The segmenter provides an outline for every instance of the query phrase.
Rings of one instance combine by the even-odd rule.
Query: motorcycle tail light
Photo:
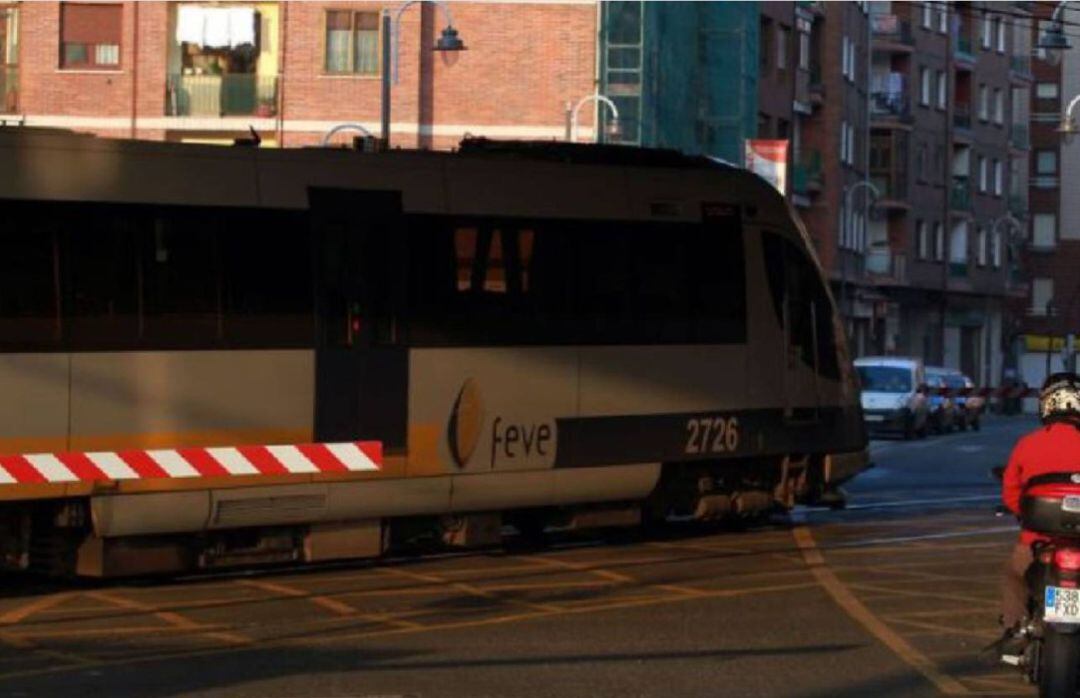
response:
[[[1068,549],[1057,549],[1054,554],[1054,565],[1060,569],[1074,571],[1080,570],[1080,550]]]

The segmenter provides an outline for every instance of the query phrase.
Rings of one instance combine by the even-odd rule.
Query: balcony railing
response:
[[[893,91],[878,91],[871,93],[871,110],[873,118],[894,118],[904,123],[913,123],[914,119],[910,107],[910,99],[905,93]]]
[[[819,191],[823,185],[822,178],[823,174],[821,152],[816,150],[807,150],[802,152],[793,167],[793,190],[797,193],[804,194],[814,191]]]
[[[15,66],[0,67],[0,113],[4,113],[11,114],[19,111],[19,69]]]
[[[1012,55],[1010,58],[1010,69],[1012,73],[1023,78],[1029,79],[1033,78],[1031,66],[1031,57],[1024,55]]]
[[[1010,144],[1015,148],[1021,150],[1026,150],[1030,149],[1030,131],[1027,124],[1012,124],[1010,132]]]
[[[880,194],[880,198],[887,202],[903,202],[907,200],[907,180],[903,173],[887,170],[871,171],[871,181]]]
[[[963,177],[954,177],[950,195],[950,205],[952,209],[962,211],[970,211],[972,208],[972,200],[970,183],[968,179]]]
[[[1013,215],[1019,218],[1026,217],[1028,210],[1028,199],[1025,193],[1014,193],[1009,196],[1008,203],[1008,209]]]
[[[266,118],[276,116],[277,106],[278,75],[237,74],[200,75],[173,74],[168,76],[166,102],[167,116],[254,116]]]
[[[871,15],[871,26],[874,38],[877,38],[910,46],[914,46],[914,39],[912,34],[910,22],[902,20],[895,15],[887,14]]]
[[[955,48],[954,56],[959,60],[974,63],[974,53],[973,55],[971,37],[962,34],[957,36],[954,44]]]
[[[955,278],[963,278],[968,276],[969,266],[969,261],[950,261],[948,266],[949,270],[949,276]]]
[[[866,273],[880,277],[884,277],[899,282],[906,282],[906,254],[895,252],[888,248],[872,248],[867,251],[865,259],[865,269]]]
[[[956,104],[954,108],[953,118],[954,128],[961,129],[970,130],[972,126],[970,107],[966,104]]]
[[[822,75],[822,69],[820,63],[812,62],[810,66],[809,89],[810,99],[819,103],[823,100],[825,93],[825,87]]]

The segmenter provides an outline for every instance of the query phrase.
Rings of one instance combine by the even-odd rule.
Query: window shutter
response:
[[[122,30],[122,5],[98,4],[64,3],[61,6],[61,36],[63,42],[68,43],[120,45]]]

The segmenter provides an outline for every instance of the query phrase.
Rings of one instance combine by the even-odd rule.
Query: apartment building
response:
[[[1009,298],[1023,293],[1008,247],[1027,214],[1022,195],[1029,147],[1025,105],[1031,81],[1029,33],[1018,19],[1029,13],[1029,3],[940,3],[874,2],[872,7],[871,116],[871,178],[880,195],[868,237],[867,271],[876,277],[883,320],[875,337],[878,350],[922,356],[931,362],[959,368],[987,386],[1000,380],[1009,332]]]
[[[295,146],[318,143],[330,128],[349,121],[377,134],[380,126],[382,51],[381,4],[369,2],[28,2],[3,5],[0,14],[1,119],[26,125],[72,128],[102,135],[186,141],[230,141],[254,128],[268,145]],[[440,53],[431,50],[449,19],[435,3],[415,3],[399,15],[391,106],[391,137],[396,146],[451,147],[467,132],[495,137],[564,138],[568,105],[596,91],[597,3],[502,4],[453,2],[453,22],[468,50]],[[580,110],[579,137],[592,138],[593,109]]]
[[[1073,48],[1054,55],[1037,48],[1033,64],[1034,86],[1030,93],[1031,150],[1029,188],[1030,226],[1019,250],[1027,282],[1026,293],[1014,304],[1015,326],[1010,338],[1020,376],[1031,385],[1040,385],[1048,371],[1062,370],[1064,363],[1065,336],[1080,331],[1080,281],[1076,278],[1080,264],[1080,199],[1066,183],[1080,181],[1080,146],[1074,137],[1064,137],[1059,128],[1068,105],[1080,92],[1080,34],[1073,23],[1080,20],[1080,11],[1065,6],[1066,34]],[[1056,3],[1036,3],[1033,8],[1036,32],[1040,33],[1048,24]],[[1073,119],[1080,118],[1080,109],[1073,109]]]

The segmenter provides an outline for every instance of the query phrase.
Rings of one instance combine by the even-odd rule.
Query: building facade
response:
[[[875,306],[875,350],[924,357],[927,361],[961,369],[983,386],[999,382],[1007,356],[1010,299],[1025,292],[1015,273],[1010,245],[1024,225],[1026,206],[1018,193],[1024,188],[1028,148],[1025,107],[1031,79],[1029,22],[1017,21],[1029,13],[1028,3],[924,3],[872,2],[871,123],[871,174],[880,197],[870,228],[866,265],[877,286],[870,294]]]
[[[254,128],[268,145],[297,146],[319,143],[328,130],[347,121],[377,134],[380,127],[382,56],[381,4],[366,2],[295,2],[209,3],[129,2],[32,2],[3,5],[0,32],[4,120],[34,126],[69,128],[110,136],[190,141],[228,142]],[[400,15],[391,103],[392,144],[410,147],[451,147],[467,133],[509,138],[564,138],[568,105],[595,91],[598,7],[593,1],[540,4],[499,4],[454,2],[450,10],[468,50],[442,54],[431,50],[448,18],[432,3],[415,4]],[[580,138],[592,138],[593,109],[582,109],[578,124]],[[506,71],[506,65],[543,64],[544,70]]]
[[[1027,283],[1026,292],[1014,305],[1015,324],[1010,339],[1020,378],[1030,385],[1039,386],[1049,371],[1062,370],[1065,365],[1065,337],[1080,330],[1080,286],[1076,272],[1080,265],[1080,198],[1072,194],[1066,183],[1075,182],[1080,175],[1080,146],[1073,137],[1064,137],[1059,128],[1068,105],[1080,92],[1080,34],[1073,23],[1080,21],[1080,11],[1066,5],[1064,11],[1066,23],[1065,34],[1072,45],[1071,49],[1053,55],[1036,48],[1033,66],[1034,86],[1030,93],[1030,134],[1032,153],[1029,165],[1029,228],[1019,249]],[[1033,8],[1036,29],[1040,31],[1046,27],[1056,4],[1036,3]],[[1080,117],[1080,109],[1073,109],[1072,118]]]

